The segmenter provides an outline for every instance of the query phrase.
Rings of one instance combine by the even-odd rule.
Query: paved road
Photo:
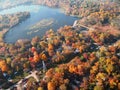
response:
[[[27,83],[24,83],[23,80],[26,80],[30,78],[31,77],[32,77],[38,82],[39,82],[39,78],[37,74],[38,74],[38,73],[37,69],[36,71],[31,71],[31,74],[27,76],[23,79],[22,78],[19,82],[12,86],[8,89],[6,90],[10,90],[14,87],[17,87],[17,90],[23,90],[24,87],[26,87]]]

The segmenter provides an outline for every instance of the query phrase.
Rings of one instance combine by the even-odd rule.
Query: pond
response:
[[[35,36],[37,36],[42,37],[45,33],[47,30],[52,29],[55,31],[61,27],[65,26],[66,25],[73,25],[74,21],[78,19],[78,18],[72,16],[68,16],[63,13],[61,9],[55,8],[50,8],[46,6],[36,5],[19,5],[21,6],[16,6],[9,9],[5,9],[1,11],[0,10],[0,14],[4,15],[5,14],[12,14],[12,13],[28,11],[30,12],[30,18],[27,19],[21,23],[16,26],[12,28],[5,34],[4,41],[8,43],[13,43],[17,41],[19,39],[30,39]]]

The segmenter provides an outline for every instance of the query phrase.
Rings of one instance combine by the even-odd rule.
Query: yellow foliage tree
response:
[[[38,90],[44,90],[43,87],[39,87]]]

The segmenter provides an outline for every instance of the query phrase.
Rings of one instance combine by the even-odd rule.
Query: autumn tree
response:
[[[6,62],[4,61],[6,60],[0,60],[0,68],[2,71],[3,72],[8,72],[9,68]]]

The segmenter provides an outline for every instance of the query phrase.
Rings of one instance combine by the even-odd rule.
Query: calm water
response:
[[[52,28],[55,31],[62,26],[67,25],[73,25],[74,22],[77,18],[71,16],[67,16],[63,13],[62,13],[60,9],[50,8],[45,6],[35,5],[22,5],[20,6],[19,6],[8,9],[1,11],[0,10],[0,14],[9,14],[17,12],[29,11],[31,15],[30,18],[29,18],[13,28],[7,32],[5,36],[4,41],[8,43],[13,43],[19,39],[30,39],[35,36],[37,35],[38,36],[42,37],[45,33],[48,30]],[[28,29],[29,27],[35,24],[41,20],[43,20],[44,19],[54,19],[54,23],[51,25],[47,26],[43,28],[43,27],[36,31],[33,30],[31,31]],[[32,32],[32,34],[29,34],[27,33]]]

